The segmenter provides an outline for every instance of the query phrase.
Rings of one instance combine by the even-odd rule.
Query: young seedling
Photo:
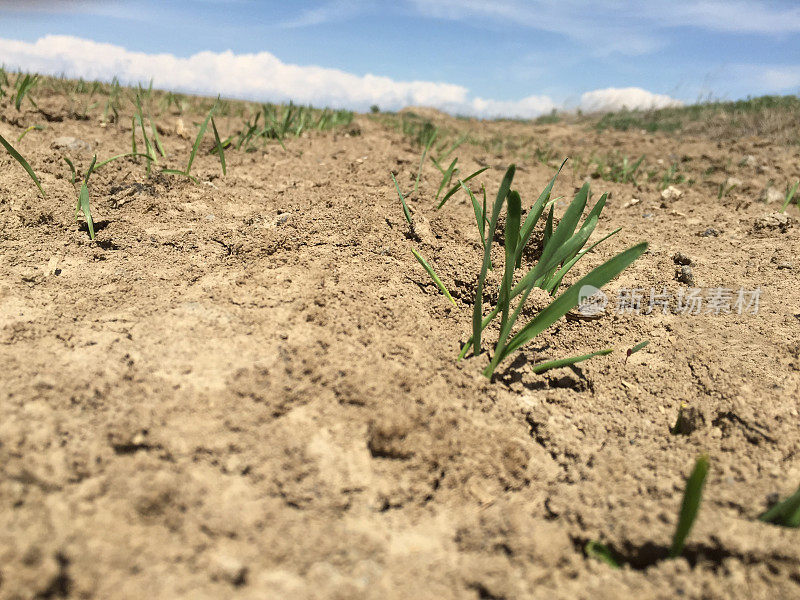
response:
[[[701,455],[696,461],[695,465],[687,481],[675,533],[669,551],[668,557],[672,559],[676,558],[682,554],[686,540],[697,516],[702,497],[702,492],[709,466],[709,460],[707,455]]]
[[[402,205],[404,215],[410,229],[410,234],[412,237],[416,237],[415,229],[411,214],[409,210],[404,197],[401,191],[398,183],[394,175],[395,174],[391,174],[392,179],[394,183],[396,190]]]
[[[448,300],[452,303],[455,308],[457,304],[441,280],[430,265],[418,251],[412,248],[412,252],[415,257],[423,267],[440,290]]]
[[[600,542],[591,540],[586,543],[584,547],[584,552],[587,557],[595,559],[605,563],[613,568],[617,569],[621,568],[620,562],[615,557],[611,550],[605,545]]]
[[[737,184],[726,185],[726,182],[724,182],[719,185],[717,198],[720,200],[737,187]]]
[[[36,131],[40,131],[44,129],[44,127],[40,125],[33,125],[27,128],[18,136],[17,141],[17,142],[21,142],[24,137],[30,132],[36,130]]]
[[[797,190],[800,185],[800,180],[797,180],[791,188],[787,188],[784,205],[783,205],[781,210],[783,213],[792,201]],[[800,196],[798,199],[798,207],[800,207]]]
[[[91,240],[94,241],[95,237],[94,224],[90,208],[90,201],[88,187],[88,181],[96,165],[96,156],[95,154],[82,182],[76,207],[75,216],[78,221],[79,213],[83,212]]]
[[[645,340],[638,343],[631,348],[627,350],[625,362],[627,362],[627,359],[633,354],[643,349],[649,344],[649,340]]]
[[[589,192],[588,184],[583,187],[568,207],[558,225],[554,228],[554,203],[549,199],[558,172],[543,191],[522,222],[521,201],[518,192],[510,190],[516,167],[511,165],[507,171],[485,226],[486,210],[481,210],[472,193],[464,186],[472,200],[483,244],[484,258],[477,284],[473,313],[473,334],[461,351],[461,359],[472,346],[474,356],[480,354],[482,331],[497,315],[501,315],[499,334],[490,363],[482,373],[490,379],[498,365],[578,305],[582,288],[593,287],[599,289],[626,268],[648,248],[646,242],[636,245],[612,258],[593,270],[566,290],[512,336],[511,332],[532,289],[538,286],[554,295],[564,277],[577,261],[595,246],[582,250],[594,230],[606,200],[605,195],[596,203],[579,228],[578,223],[587,203]],[[486,276],[491,264],[491,246],[503,205],[507,205],[505,240],[505,267],[500,287],[498,304],[487,316],[483,317],[482,300]],[[517,280],[515,276],[516,269],[521,268],[523,251],[548,205],[550,209],[545,225],[543,247],[539,261]],[[572,364],[606,353],[611,350],[602,351],[544,363],[533,368],[542,370]],[[521,297],[512,312],[511,301]]]
[[[488,166],[480,169],[471,174],[464,178],[458,180],[458,184],[452,187],[445,195],[435,209],[440,210],[450,197],[451,197],[462,187],[464,183],[470,180],[484,172],[490,168]]]
[[[783,501],[778,503],[760,516],[758,520],[786,527],[795,528],[800,527],[800,487],[796,492]]]
[[[39,80],[39,76],[35,75],[25,74],[24,77],[20,74],[16,83],[16,91],[17,89],[16,98],[14,103],[17,111],[20,111],[22,102]],[[38,108],[33,100],[29,97],[30,102],[36,108]]]
[[[200,183],[197,179],[191,175],[191,168],[200,146],[203,137],[209,124],[212,120],[214,112],[217,107],[216,103],[210,110],[205,119],[201,124],[196,138],[185,170],[183,171],[172,169],[162,169],[162,173],[181,175],[190,179],[196,183]],[[224,153],[219,137],[216,131],[216,127],[214,127],[215,135],[215,147],[218,153],[224,175],[226,171]]]
[[[38,178],[29,164],[13,147],[7,140],[0,135],[0,144],[2,144],[8,152],[23,168],[25,170],[41,192],[42,196],[46,198],[46,195]]]
[[[610,354],[613,350],[613,348],[609,348],[579,356],[549,361],[537,364],[532,367],[532,371],[535,373],[541,373],[548,370],[561,367],[570,366],[597,356],[602,356]]]
[[[435,199],[438,200],[441,193],[446,186],[449,185],[453,177],[459,170],[456,166],[459,158],[455,158],[451,163],[447,169],[441,170],[442,174],[442,178],[436,194]],[[438,163],[434,163],[438,166],[439,167]]]
[[[62,159],[66,162],[69,167],[71,171],[71,181],[69,181],[73,184],[75,183],[77,179],[77,175],[76,170],[73,163],[72,162],[68,157],[64,156],[63,155]]]

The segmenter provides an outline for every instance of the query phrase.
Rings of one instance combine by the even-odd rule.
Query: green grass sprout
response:
[[[532,371],[535,373],[541,373],[551,369],[574,365],[597,356],[602,356],[607,355],[613,352],[613,348],[609,348],[590,353],[568,358],[549,361],[537,364],[532,367]]]
[[[73,184],[75,183],[77,179],[77,175],[76,170],[73,163],[72,162],[68,157],[62,155],[62,159],[66,162],[69,167],[71,171],[71,183]]]
[[[442,192],[450,183],[455,173],[456,173],[460,170],[456,166],[458,158],[454,158],[448,168],[444,171],[442,175],[442,179],[436,193],[435,199],[438,200]]]
[[[28,95],[39,80],[39,76],[37,75],[25,74],[24,77],[20,74],[15,85],[16,89],[16,96],[14,104],[17,111],[21,111],[21,104],[26,95],[35,108],[38,108],[33,100]]]
[[[603,195],[591,209],[579,227],[579,222],[585,210],[589,196],[589,184],[582,186],[555,227],[554,204],[551,194],[555,180],[564,165],[565,161],[539,196],[523,221],[520,194],[510,188],[517,167],[511,165],[504,176],[489,218],[467,186],[461,185],[470,197],[481,237],[484,257],[477,283],[473,308],[472,335],[462,349],[459,359],[463,358],[471,346],[474,357],[480,354],[482,332],[496,316],[500,315],[499,334],[490,363],[482,373],[490,379],[498,365],[578,305],[582,289],[589,287],[600,288],[614,278],[647,250],[647,243],[640,243],[617,255],[594,269],[563,292],[513,335],[514,326],[530,293],[536,286],[555,295],[564,277],[579,260],[600,243],[619,231],[613,231],[588,248],[584,248],[597,225],[600,214],[606,203],[607,195]],[[505,243],[505,264],[497,304],[487,316],[483,316],[483,294],[487,273],[491,266],[491,247],[500,214],[506,204]],[[522,267],[523,250],[548,206],[548,213],[544,228],[542,252],[537,263],[517,278],[516,271]],[[573,364],[597,356],[608,354],[611,350],[603,350],[539,365],[540,370]],[[518,297],[517,306],[512,310],[511,301]]]
[[[457,304],[441,280],[427,261],[418,251],[412,248],[412,252],[415,257],[423,267],[447,299],[452,303],[455,308]]]
[[[398,183],[394,175],[395,174],[391,174],[392,179],[394,183],[396,190],[402,205],[404,215],[407,222],[409,226],[411,235],[416,237],[415,229],[411,214],[409,210],[404,197],[401,191]]]
[[[719,185],[717,196],[717,199],[720,200],[737,187],[737,184],[726,185],[726,182],[724,182]]]
[[[678,521],[668,556],[672,559],[676,558],[682,554],[686,540],[691,530],[698,513],[701,501],[703,488],[709,467],[709,460],[707,455],[702,455],[697,459],[691,474],[687,480]]]
[[[442,208],[442,207],[447,201],[451,197],[462,187],[462,184],[470,180],[484,172],[490,168],[488,166],[482,168],[478,170],[466,177],[462,179],[458,180],[458,184],[452,187],[444,196],[436,208],[437,210]]]
[[[24,137],[30,132],[36,130],[36,131],[40,131],[44,129],[44,127],[40,125],[32,125],[27,128],[18,136],[17,141],[17,142],[21,142]]]
[[[797,180],[791,188],[787,188],[787,191],[785,196],[785,200],[781,210],[783,213],[792,201],[795,194],[797,190],[800,185],[800,180]],[[800,208],[800,197],[798,197],[798,205]]]
[[[210,110],[204,121],[201,124],[196,138],[191,151],[187,166],[184,172],[186,176],[190,176],[191,167],[194,161],[203,137],[216,107],[215,104]]]
[[[224,152],[223,144],[221,140],[213,117],[211,119],[211,123],[215,141],[215,148],[218,154],[222,169],[223,175],[227,175],[226,168],[226,162]]]
[[[644,348],[649,344],[649,340],[645,340],[636,344],[631,348],[627,350],[626,355],[626,362],[629,357],[633,354],[640,351]]]
[[[46,195],[38,178],[29,164],[13,147],[5,138],[0,135],[0,144],[2,144],[8,152],[25,170],[41,192],[42,196],[46,198]]]
[[[796,492],[783,501],[776,504],[759,517],[761,521],[786,527],[795,528],[800,527],[800,487]]]
[[[95,240],[94,222],[91,214],[90,205],[90,200],[88,188],[88,182],[91,175],[95,168],[97,156],[95,155],[89,168],[86,173],[82,182],[75,213],[75,217],[77,221],[80,212],[83,212],[91,240]]]
[[[427,155],[437,136],[437,130],[433,129],[428,138],[423,151],[420,162],[414,188],[414,193],[418,193],[418,188],[423,166]]]
[[[611,550],[605,545],[597,541],[589,540],[584,547],[584,552],[587,557],[595,559],[605,563],[610,566],[616,569],[621,568],[620,562],[615,557]]]

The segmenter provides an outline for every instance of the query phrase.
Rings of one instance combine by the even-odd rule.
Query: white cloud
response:
[[[655,94],[638,87],[629,87],[627,88],[610,88],[592,91],[582,94],[579,107],[585,112],[591,112],[616,111],[624,108],[631,109],[653,109],[671,106],[681,106],[683,103],[666,95]]]
[[[396,110],[408,106],[429,106],[454,114],[487,118],[496,117],[533,118],[559,107],[549,96],[533,95],[520,100],[510,101],[471,97],[468,89],[460,85],[427,81],[397,81],[388,77],[369,74],[361,76],[330,68],[286,64],[270,53],[244,54],[205,51],[183,58],[168,54],[150,54],[129,51],[121,47],[70,36],[46,36],[33,43],[0,39],[0,56],[6,66],[40,73],[109,81],[116,76],[124,83],[148,83],[152,77],[155,87],[171,90],[252,100],[279,102],[292,100],[296,103],[347,108],[363,111],[375,103],[385,110]],[[586,110],[662,106],[677,101],[637,88],[601,90],[584,94],[580,106]]]

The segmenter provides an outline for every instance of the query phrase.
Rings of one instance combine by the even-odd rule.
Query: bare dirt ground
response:
[[[437,171],[427,163],[419,192],[408,197],[422,240],[412,244],[389,174],[394,172],[405,191],[412,189],[421,150],[375,117],[359,116],[346,129],[297,138],[251,153],[229,151],[225,178],[207,140],[193,168],[201,182],[145,172],[144,165],[122,158],[93,174],[90,185],[97,241],[73,220],[76,195],[63,154],[85,171],[94,152],[103,158],[130,150],[130,127],[70,117],[65,99],[49,98],[50,123],[33,110],[1,104],[0,134],[13,142],[32,123],[47,125],[15,144],[43,180],[45,200],[9,154],[0,160],[0,598],[298,599],[448,598],[800,598],[800,533],[756,520],[770,503],[793,492],[800,481],[800,308],[798,211],[758,201],[770,178],[782,186],[800,173],[800,149],[760,138],[718,139],[636,131],[599,133],[583,125],[447,121],[450,127],[554,149],[550,167],[518,147],[508,152],[465,143],[456,152],[464,174],[489,164],[481,180],[493,196],[508,164],[515,160],[524,209],[532,204],[562,157],[617,151],[664,170],[675,161],[693,184],[676,183],[683,196],[662,201],[660,179],[634,184],[592,180],[593,193],[612,192],[596,235],[625,228],[576,267],[576,276],[638,241],[649,240],[650,250],[607,288],[612,304],[624,289],[683,291],[674,254],[689,257],[695,288],[761,289],[758,314],[681,314],[673,301],[667,313],[607,313],[598,321],[560,321],[489,381],[480,374],[486,358],[455,359],[471,328],[471,305],[482,254],[470,203],[461,193],[436,212]],[[712,461],[702,505],[683,558],[665,561],[687,474],[703,451]],[[193,140],[175,134],[176,115],[158,116],[171,168],[183,168]],[[532,363],[616,346],[610,355],[537,376]],[[603,540],[627,563],[620,571],[583,555],[587,540]],[[409,252],[414,245],[432,262],[458,302],[453,309]],[[556,183],[555,195],[571,197],[589,173],[567,165]],[[670,434],[682,402],[694,413],[683,435]],[[88,148],[55,149],[52,142],[65,135],[85,141]],[[730,176],[741,180],[720,199],[718,185]],[[647,338],[651,344],[625,361],[625,350]],[[233,129],[233,119],[220,119],[221,134]]]

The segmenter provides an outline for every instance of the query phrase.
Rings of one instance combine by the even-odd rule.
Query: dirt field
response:
[[[0,155],[0,598],[297,599],[800,598],[800,533],[756,520],[769,504],[794,492],[800,480],[800,240],[796,206],[777,216],[781,203],[759,201],[770,179],[780,191],[800,174],[800,147],[751,138],[595,130],[583,124],[486,123],[435,117],[439,124],[485,139],[517,139],[513,148],[465,143],[455,152],[464,175],[488,164],[480,180],[493,196],[509,163],[519,165],[514,185],[528,209],[565,156],[584,158],[566,166],[556,183],[557,213],[593,170],[585,163],[592,154],[644,155],[656,177],[635,184],[591,179],[593,194],[612,193],[595,236],[625,228],[577,265],[571,281],[624,248],[646,239],[651,249],[606,288],[611,301],[602,319],[562,320],[500,369],[493,383],[481,376],[487,357],[454,360],[471,330],[471,306],[482,253],[470,201],[461,193],[436,212],[437,170],[427,162],[418,194],[411,193],[422,149],[376,116],[361,115],[343,129],[275,142],[256,152],[227,151],[228,175],[223,177],[208,136],[192,170],[201,182],[144,171],[144,164],[121,158],[93,174],[90,186],[97,242],[73,218],[76,195],[63,154],[84,172],[95,152],[100,159],[130,151],[130,114],[102,128],[98,113],[76,119],[66,98],[48,97],[38,103],[50,116],[0,100],[0,132],[29,160],[48,194],[45,200],[9,154]],[[695,288],[760,291],[758,311],[683,314],[675,301],[687,289],[675,253],[688,257]],[[700,513],[683,557],[665,561],[687,475],[703,451],[711,462]],[[177,135],[179,116],[167,111],[157,117],[168,156],[160,165],[183,169],[200,117],[182,117],[189,134]],[[616,352],[575,366],[534,375],[533,363],[615,346]],[[458,308],[449,304],[409,252],[413,245],[429,259],[453,294]],[[587,540],[603,541],[627,564],[618,571],[583,554]],[[410,240],[390,171],[408,194],[421,241]],[[661,178],[674,162],[689,181],[674,182],[682,197],[663,200]],[[619,314],[617,303],[632,287],[644,290],[642,311]],[[651,287],[674,296],[668,310],[645,314]],[[670,434],[683,402],[690,416],[682,434]],[[223,137],[240,125],[231,117],[218,122]],[[730,176],[741,180],[720,199],[717,189]],[[645,339],[649,345],[626,360],[626,349]],[[45,125],[15,143],[25,127]],[[547,149],[549,166],[537,159],[536,149]]]

